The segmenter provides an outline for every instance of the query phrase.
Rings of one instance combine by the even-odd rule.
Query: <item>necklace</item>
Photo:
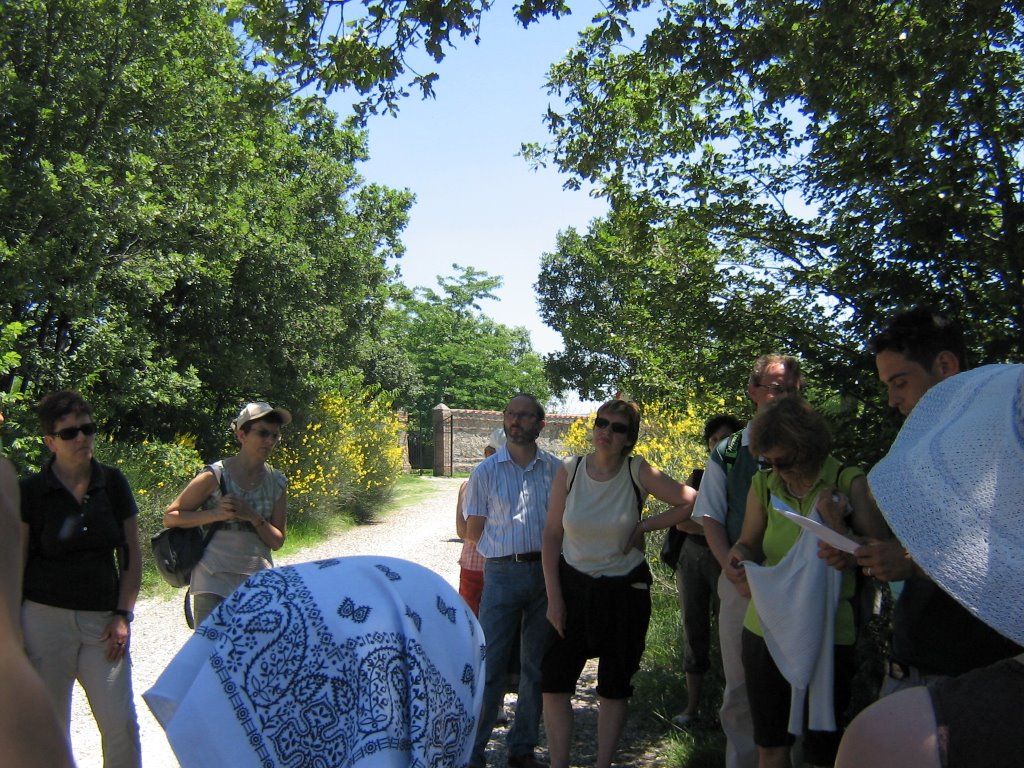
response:
[[[266,475],[266,469],[265,465],[260,465],[255,474],[240,464],[237,460],[233,460],[231,465],[232,477],[236,485],[244,491],[252,491],[261,485]],[[237,475],[235,471],[237,468]]]

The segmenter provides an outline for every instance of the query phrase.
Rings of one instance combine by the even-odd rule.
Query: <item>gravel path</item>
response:
[[[433,496],[397,510],[369,524],[358,526],[321,544],[275,561],[278,566],[340,556],[375,554],[404,558],[426,566],[444,577],[456,589],[458,585],[460,541],[454,536],[454,510],[460,478],[423,478],[437,487]],[[165,736],[141,696],[156,680],[171,659],[192,634],[183,620],[182,591],[171,600],[155,597],[138,601],[132,636],[133,681],[145,768],[177,768],[178,764]],[[573,700],[576,719],[572,745],[573,765],[593,765],[596,749],[596,697],[594,691],[596,662],[588,663]],[[76,683],[73,699],[71,735],[74,755],[78,768],[102,768],[102,753],[99,734],[81,688]],[[628,719],[616,765],[654,767],[664,764],[649,736],[652,724],[634,716]],[[505,727],[495,728],[488,750],[488,765],[500,768],[506,766]],[[505,700],[514,704],[514,695]]]
[[[435,571],[457,588],[459,570],[457,562],[461,545],[454,535],[454,509],[460,478],[424,478],[438,487],[436,493],[425,500],[396,511],[373,523],[356,527],[338,536],[288,557],[277,558],[276,564],[283,565],[340,556],[374,554],[398,557],[419,563]],[[184,622],[181,591],[175,598],[168,600],[158,597],[140,600],[136,607],[132,635],[133,682],[145,768],[174,768],[178,764],[160,726],[153,717],[141,696],[155,681],[171,659],[192,634]],[[102,752],[98,730],[82,690],[76,683],[73,699],[71,738],[74,755],[79,768],[102,768]]]

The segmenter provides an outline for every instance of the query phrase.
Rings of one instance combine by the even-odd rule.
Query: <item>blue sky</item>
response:
[[[533,290],[542,253],[554,250],[556,233],[571,226],[584,231],[590,220],[605,213],[607,205],[583,192],[563,191],[564,177],[551,168],[535,171],[517,154],[523,141],[545,142],[548,136],[541,119],[551,101],[543,86],[549,66],[564,55],[574,42],[578,30],[589,23],[597,3],[587,0],[573,15],[558,19],[546,19],[524,31],[515,21],[510,4],[500,2],[484,15],[478,46],[465,39],[437,68],[436,99],[423,101],[417,95],[402,101],[398,118],[375,117],[368,123],[370,160],[360,167],[366,180],[414,192],[417,198],[403,238],[408,252],[398,263],[406,285],[436,287],[436,275],[451,275],[453,263],[480,269],[505,280],[497,302],[483,302],[484,313],[503,324],[528,328],[535,349],[544,354],[561,348],[561,336],[540,322]],[[348,111],[342,97],[330,102],[341,115]]]

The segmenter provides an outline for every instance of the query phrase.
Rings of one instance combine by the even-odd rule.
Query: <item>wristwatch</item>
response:
[[[121,609],[115,609],[111,612],[115,615],[123,616],[129,624],[134,620],[134,614],[132,611]]]

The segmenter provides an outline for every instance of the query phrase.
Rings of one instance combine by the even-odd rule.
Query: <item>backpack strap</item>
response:
[[[97,462],[100,468],[104,492],[109,500],[111,513],[114,517],[119,540],[113,551],[113,562],[115,578],[119,588],[121,576],[129,566],[130,556],[127,540],[124,531],[124,521],[117,521],[116,512],[120,505],[129,503],[120,492],[120,486],[116,491],[111,481],[111,475],[103,464]]]
[[[205,467],[203,471],[209,471],[214,475],[218,482],[219,490],[221,496],[227,495],[228,491],[225,478],[223,461],[217,461]],[[218,521],[205,526],[203,542],[203,549],[207,546],[214,533],[221,527],[222,523]]]
[[[577,474],[581,463],[584,458],[583,456],[577,456],[571,477],[568,479],[566,493],[567,491],[567,497],[571,490]]]
[[[642,516],[643,502],[643,497],[636,478],[634,478],[632,461],[634,456],[630,455],[627,459],[630,479],[637,502],[637,507],[638,517]]]
[[[729,437],[724,451],[719,453],[723,461],[723,469],[727,475],[736,461],[742,446],[742,438],[743,430],[738,430]]]
[[[223,470],[223,461],[217,461],[205,467],[203,471],[210,471],[218,481],[219,491],[222,496],[228,493]],[[190,600],[191,590],[185,589],[183,609],[187,626],[191,629],[195,629],[194,616]],[[204,526],[203,549],[207,546],[215,533],[222,526],[220,521]]]

